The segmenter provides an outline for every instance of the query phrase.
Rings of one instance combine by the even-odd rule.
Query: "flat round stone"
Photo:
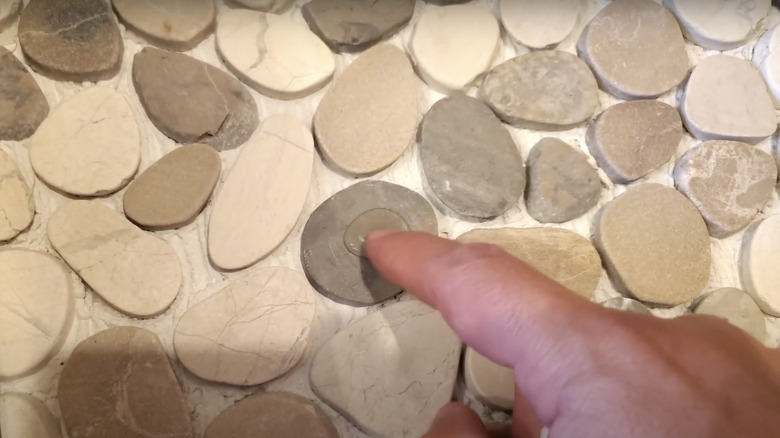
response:
[[[591,154],[613,182],[619,184],[626,184],[637,180],[658,169],[670,160],[679,147],[684,135],[684,130],[680,114],[674,107],[658,101],[648,100],[620,103],[611,107],[602,113],[589,125],[586,135],[586,141]]]
[[[150,119],[161,132],[179,143],[205,143],[220,151],[233,149],[245,143],[258,126],[259,120],[257,105],[248,90],[235,78],[222,70],[183,54],[147,47],[133,57],[132,79],[140,100]]]
[[[500,15],[504,28],[514,41],[531,49],[546,49],[554,47],[570,35],[578,21],[583,4],[578,0],[500,0]]]
[[[60,377],[57,396],[65,428],[70,437],[90,438],[111,437],[145,437],[192,438],[193,434],[189,408],[162,344],[155,334],[144,329],[132,327],[115,327],[101,332],[79,343],[65,364]]]
[[[716,2],[695,0],[664,0],[663,4],[671,10],[676,16],[686,37],[694,43],[707,49],[722,51],[734,49],[747,43],[756,33],[759,26],[767,16],[771,6],[771,0],[721,0]]]
[[[689,61],[683,36],[677,21],[671,12],[653,0],[622,0],[610,3],[596,15],[583,32],[578,43],[578,52],[590,65],[604,90],[622,99],[652,98],[667,92],[678,86],[688,75]]]
[[[526,184],[523,159],[509,132],[487,106],[479,100],[459,93],[435,103],[424,118],[420,131],[420,154],[423,171],[433,198],[443,205],[444,210],[454,212],[455,216],[478,220],[492,219],[503,214],[516,205],[522,196]]]
[[[643,304],[635,300],[623,297],[617,297],[609,300],[601,304],[602,306],[610,309],[626,311],[637,313],[650,315],[651,313],[649,309]]]
[[[429,429],[438,410],[451,400],[457,378],[461,349],[461,342],[438,312],[417,301],[407,301],[385,307],[345,327],[323,345],[312,361],[310,379],[312,390],[323,400],[366,433],[373,436],[410,438],[422,436]]]
[[[54,79],[77,82],[106,80],[114,77],[120,70],[124,48],[119,28],[108,3],[103,0],[31,0],[23,10],[19,25],[19,40],[22,50],[29,65],[38,72]]]
[[[380,209],[387,210],[400,216],[409,230],[438,234],[438,225],[435,212],[422,196],[402,186],[379,181],[362,181],[337,193],[320,205],[311,215],[303,231],[301,239],[301,261],[307,277],[317,291],[335,301],[355,306],[365,306],[380,303],[400,293],[402,289],[388,282],[375,270],[368,259],[354,254],[345,243],[345,236],[356,219],[373,210]],[[375,222],[376,229],[362,228],[362,232],[367,234],[386,225],[384,221]]]
[[[62,262],[48,254],[24,249],[7,249],[0,252],[0,381],[28,376],[41,368],[60,350],[72,324],[75,304],[73,295],[74,283],[69,272]]]
[[[164,312],[177,297],[182,281],[182,269],[177,255],[168,243],[139,229],[118,213],[95,201],[72,201],[59,208],[51,217],[48,224],[48,238],[54,248],[78,275],[98,294],[108,303],[127,315],[143,318],[156,316]]]
[[[383,44],[370,49],[357,58],[339,77],[324,96],[316,112],[313,123],[319,147],[326,162],[339,171],[352,176],[367,176],[383,170],[395,162],[414,141],[419,119],[419,109],[420,87],[410,62],[403,50],[388,44]]]
[[[369,2],[361,0],[313,0],[303,5],[301,11],[304,18],[312,30],[327,44],[336,52],[351,52],[362,51],[395,33],[407,25],[412,17],[415,7],[415,0],[376,0]]]
[[[472,84],[491,67],[498,53],[500,45],[500,28],[496,19],[488,9],[474,5],[452,5],[428,10],[421,16],[416,25],[409,46],[410,53],[415,61],[418,72],[425,82],[435,89],[444,92],[463,90]]]
[[[5,438],[61,438],[60,425],[43,402],[27,394],[15,393],[4,393],[0,398],[0,427]]]
[[[113,7],[121,21],[131,30],[158,46],[169,50],[184,51],[194,48],[214,31],[216,16],[216,8],[214,0],[112,0]]]
[[[241,6],[248,8],[262,11],[275,13],[280,12],[288,8],[292,4],[293,0],[231,0]]]
[[[671,188],[658,184],[640,184],[614,199],[602,209],[594,224],[594,241],[602,256],[613,283],[620,291],[629,293],[641,301],[662,306],[674,306],[691,301],[698,296],[706,285],[709,278],[711,259],[710,243],[706,226],[697,209],[682,194]]]
[[[335,71],[335,59],[328,47],[304,25],[287,17],[278,15],[240,9],[234,9],[221,14],[216,35],[217,50],[231,71],[242,81],[263,94],[280,99],[291,99],[303,97],[320,89],[329,82]]]
[[[244,147],[214,201],[208,229],[208,250],[211,261],[220,269],[235,270],[250,266],[269,254],[285,240],[299,219],[308,195],[313,171],[314,153],[314,142],[310,131],[303,122],[289,115],[277,115],[266,118],[261,127]]]
[[[513,125],[535,129],[559,129],[573,126],[590,119],[599,106],[598,87],[596,80],[586,64],[574,55],[559,51],[539,51],[516,57],[497,66],[486,75],[480,88],[480,95],[502,120]]]
[[[724,319],[733,325],[740,328],[750,334],[760,342],[765,342],[767,337],[766,318],[759,307],[750,295],[741,290],[733,288],[721,288],[706,295],[697,303],[694,313],[702,315],[711,315]]]
[[[380,208],[365,212],[357,217],[347,228],[344,237],[344,242],[347,248],[353,255],[360,256],[364,255],[363,249],[366,237],[372,232],[376,230],[409,231],[408,225],[401,216],[390,210]]]
[[[564,223],[582,216],[593,208],[599,201],[603,188],[597,170],[589,163],[586,155],[563,141],[553,138],[544,138],[533,147],[528,157],[527,174],[526,206],[530,216],[542,223]]]
[[[19,60],[7,49],[0,47],[0,90],[4,90],[0,96],[0,140],[15,141],[21,141],[31,136],[48,115],[49,111],[49,106],[45,96],[33,77]]]
[[[0,242],[11,240],[30,227],[33,221],[35,213],[35,207],[32,190],[25,180],[15,162],[7,153],[0,149],[0,187]]]
[[[37,176],[50,186],[62,192],[78,196],[100,196],[113,193],[126,186],[138,170],[141,156],[141,138],[140,129],[132,109],[126,99],[113,88],[100,86],[83,91],[59,105],[43,123],[31,139],[29,146],[31,164]]]
[[[677,164],[674,170],[675,185],[700,211],[713,237],[722,238],[729,236],[747,227],[750,223],[766,205],[774,191],[778,176],[777,164],[770,155],[748,144],[730,141],[710,141],[702,144],[688,151]]]
[[[758,69],[749,62],[732,56],[724,55],[713,55],[702,60],[693,71],[688,81],[680,106],[684,122],[689,131],[700,140],[733,140],[756,144],[770,136],[776,131],[778,122],[773,102],[762,76]]]
[[[745,290],[752,296],[763,312],[773,316],[780,316],[780,270],[776,269],[780,261],[780,252],[776,251],[780,243],[780,215],[774,215],[749,228],[744,237],[740,255],[740,277]]]
[[[515,396],[515,384],[514,371],[510,368],[503,367],[493,362],[468,346],[464,355],[464,375],[466,386],[479,401],[495,409],[510,411],[514,408]]]
[[[0,30],[4,30],[11,26],[19,15],[23,7],[23,0],[2,0],[0,3]]]

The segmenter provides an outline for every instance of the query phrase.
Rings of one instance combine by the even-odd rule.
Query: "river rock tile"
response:
[[[580,16],[583,3],[578,0],[501,0],[499,8],[500,17],[504,28],[514,41],[532,49],[548,49],[557,45],[571,34]]]
[[[214,0],[112,0],[113,7],[119,19],[131,30],[142,36],[157,46],[170,50],[183,51],[189,50],[195,47],[212,33],[215,27],[216,7]]]
[[[716,316],[725,320],[748,333],[761,342],[766,342],[767,336],[766,318],[752,297],[744,291],[733,288],[722,288],[709,293],[701,298],[696,304],[694,312],[695,314]]]
[[[741,281],[745,291],[749,293],[763,311],[771,316],[780,316],[780,272],[777,268],[780,258],[777,248],[780,243],[780,214],[769,217],[750,227],[745,234],[740,253],[739,268]]]
[[[11,240],[30,227],[33,221],[36,210],[32,190],[25,180],[14,160],[4,151],[0,149],[0,242]]]
[[[49,106],[46,98],[33,77],[19,60],[7,49],[0,47],[0,100],[0,140],[21,141],[31,136],[45,119],[49,112]]]
[[[756,33],[761,24],[769,12],[771,5],[771,0],[725,0],[714,2],[695,0],[664,0],[663,4],[671,10],[676,16],[686,37],[696,44],[708,49],[722,51],[734,49],[747,43]]]

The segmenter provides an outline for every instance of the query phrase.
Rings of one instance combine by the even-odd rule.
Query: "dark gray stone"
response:
[[[49,105],[43,93],[34,79],[21,62],[10,52],[4,48],[0,47],[0,140],[20,141],[29,137],[34,133],[49,113]]]

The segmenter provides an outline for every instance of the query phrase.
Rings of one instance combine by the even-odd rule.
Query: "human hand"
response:
[[[687,316],[671,320],[603,308],[580,298],[497,247],[483,244],[463,244],[420,233],[398,233],[374,232],[366,241],[367,256],[384,276],[442,312],[443,317],[464,342],[496,363],[513,369],[518,392],[513,419],[514,438],[538,437],[542,424],[549,426],[549,438],[590,437],[607,438],[780,437],[780,353],[761,345],[749,335],[719,319],[706,316]],[[445,405],[425,438],[487,438],[489,434],[475,413],[461,404]]]

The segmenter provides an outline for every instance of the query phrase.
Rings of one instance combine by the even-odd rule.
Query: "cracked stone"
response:
[[[418,301],[407,301],[385,307],[345,327],[323,345],[312,361],[310,376],[311,387],[319,397],[365,432],[376,437],[419,437],[428,430],[439,409],[451,400],[457,377],[462,343],[437,311]]]
[[[466,385],[470,392],[481,402],[492,408],[510,412],[514,408],[515,394],[515,386],[514,371],[510,368],[500,366],[468,346],[464,356],[464,376]]]
[[[385,301],[400,293],[402,289],[388,282],[376,271],[367,258],[355,255],[345,242],[345,235],[357,218],[373,210],[384,209],[396,214],[402,218],[409,230],[438,234],[438,225],[435,211],[422,196],[402,186],[380,181],[362,181],[337,193],[320,205],[311,215],[304,228],[301,239],[301,261],[307,277],[317,291],[335,301],[355,306],[367,306]],[[382,229],[387,221],[379,221],[376,229]],[[375,231],[364,227],[364,233]]]
[[[0,398],[0,420],[3,436],[7,438],[62,438],[59,421],[55,419],[43,402],[27,394],[15,393],[4,393]]]
[[[14,160],[4,151],[0,148],[0,242],[11,240],[30,227],[35,216],[35,207],[32,190],[25,180]]]
[[[244,7],[261,11],[276,13],[283,11],[289,7],[293,2],[293,0],[232,0],[232,2]]]
[[[36,71],[54,79],[77,82],[90,81],[94,82],[109,79],[117,75],[121,67],[124,48],[120,30],[108,3],[103,0],[31,0],[22,12],[19,24],[19,41],[28,64]]]
[[[0,3],[0,30],[4,30],[10,27],[15,21],[19,15],[23,7],[23,0],[2,0]]]
[[[116,192],[129,183],[138,170],[141,156],[141,138],[140,129],[132,109],[126,99],[113,88],[100,86],[82,92],[67,100],[55,109],[49,117],[44,121],[31,139],[29,147],[31,164],[37,176],[50,186],[62,192],[78,196],[101,196]]]
[[[242,151],[215,198],[208,228],[208,250],[211,261],[218,267],[225,270],[236,270],[250,266],[269,254],[285,240],[299,220],[310,189],[315,154],[312,134],[303,122],[290,115],[276,115],[267,118]]]
[[[21,141],[31,136],[48,115],[49,111],[49,106],[45,96],[33,77],[19,60],[7,49],[0,47],[0,140]]]
[[[635,300],[623,297],[617,297],[606,301],[600,305],[610,309],[626,311],[637,313],[650,315],[651,313],[649,309],[643,304]]]
[[[579,18],[582,7],[582,1],[576,0],[500,0],[500,17],[505,29],[515,42],[533,49],[547,49],[557,45],[571,34]]]
[[[215,27],[216,7],[213,0],[112,0],[113,7],[121,21],[131,30],[158,46],[169,50],[186,51],[195,47],[212,33]]]
[[[74,310],[74,281],[64,264],[54,257],[44,253],[23,249],[7,249],[0,252],[0,317],[0,380],[20,378],[32,374],[44,366],[61,348],[73,322]]]
[[[780,214],[769,217],[750,227],[745,234],[741,249],[739,264],[740,277],[746,292],[748,292],[764,312],[773,316],[780,316],[780,290],[777,286],[780,282],[780,270],[776,269],[780,262],[780,252],[776,251],[780,243]]]
[[[76,346],[62,370],[57,394],[65,429],[70,437],[88,438],[119,437],[157,438],[194,438],[189,408],[179,383],[170,363],[166,352],[156,335],[148,330],[132,327],[114,327],[86,339]]]
[[[50,218],[47,231],[50,243],[72,269],[103,299],[118,310],[130,316],[145,318],[159,315],[169,307],[178,295],[182,280],[182,271],[180,262],[172,247],[163,240],[144,232],[115,211],[95,201],[73,201],[63,205]]]
[[[733,288],[722,288],[709,293],[701,298],[696,305],[694,312],[695,314],[716,316],[725,320],[748,333],[760,342],[766,342],[767,334],[766,319],[760,308],[749,294],[741,290]]]
[[[205,143],[220,151],[237,148],[249,139],[259,124],[258,108],[253,98],[245,86],[231,75],[213,66],[183,54],[147,47],[135,55],[132,71],[132,79],[140,100],[150,119],[161,132],[179,143]]]
[[[707,49],[722,51],[738,48],[754,37],[769,12],[771,5],[771,0],[723,0],[715,2],[696,0],[664,0],[663,4],[672,11],[677,18],[687,39]]]
[[[776,109],[780,109],[780,32],[778,32],[780,26],[776,25],[766,31],[756,43],[753,52],[752,61],[755,66],[759,68],[764,78]]]

